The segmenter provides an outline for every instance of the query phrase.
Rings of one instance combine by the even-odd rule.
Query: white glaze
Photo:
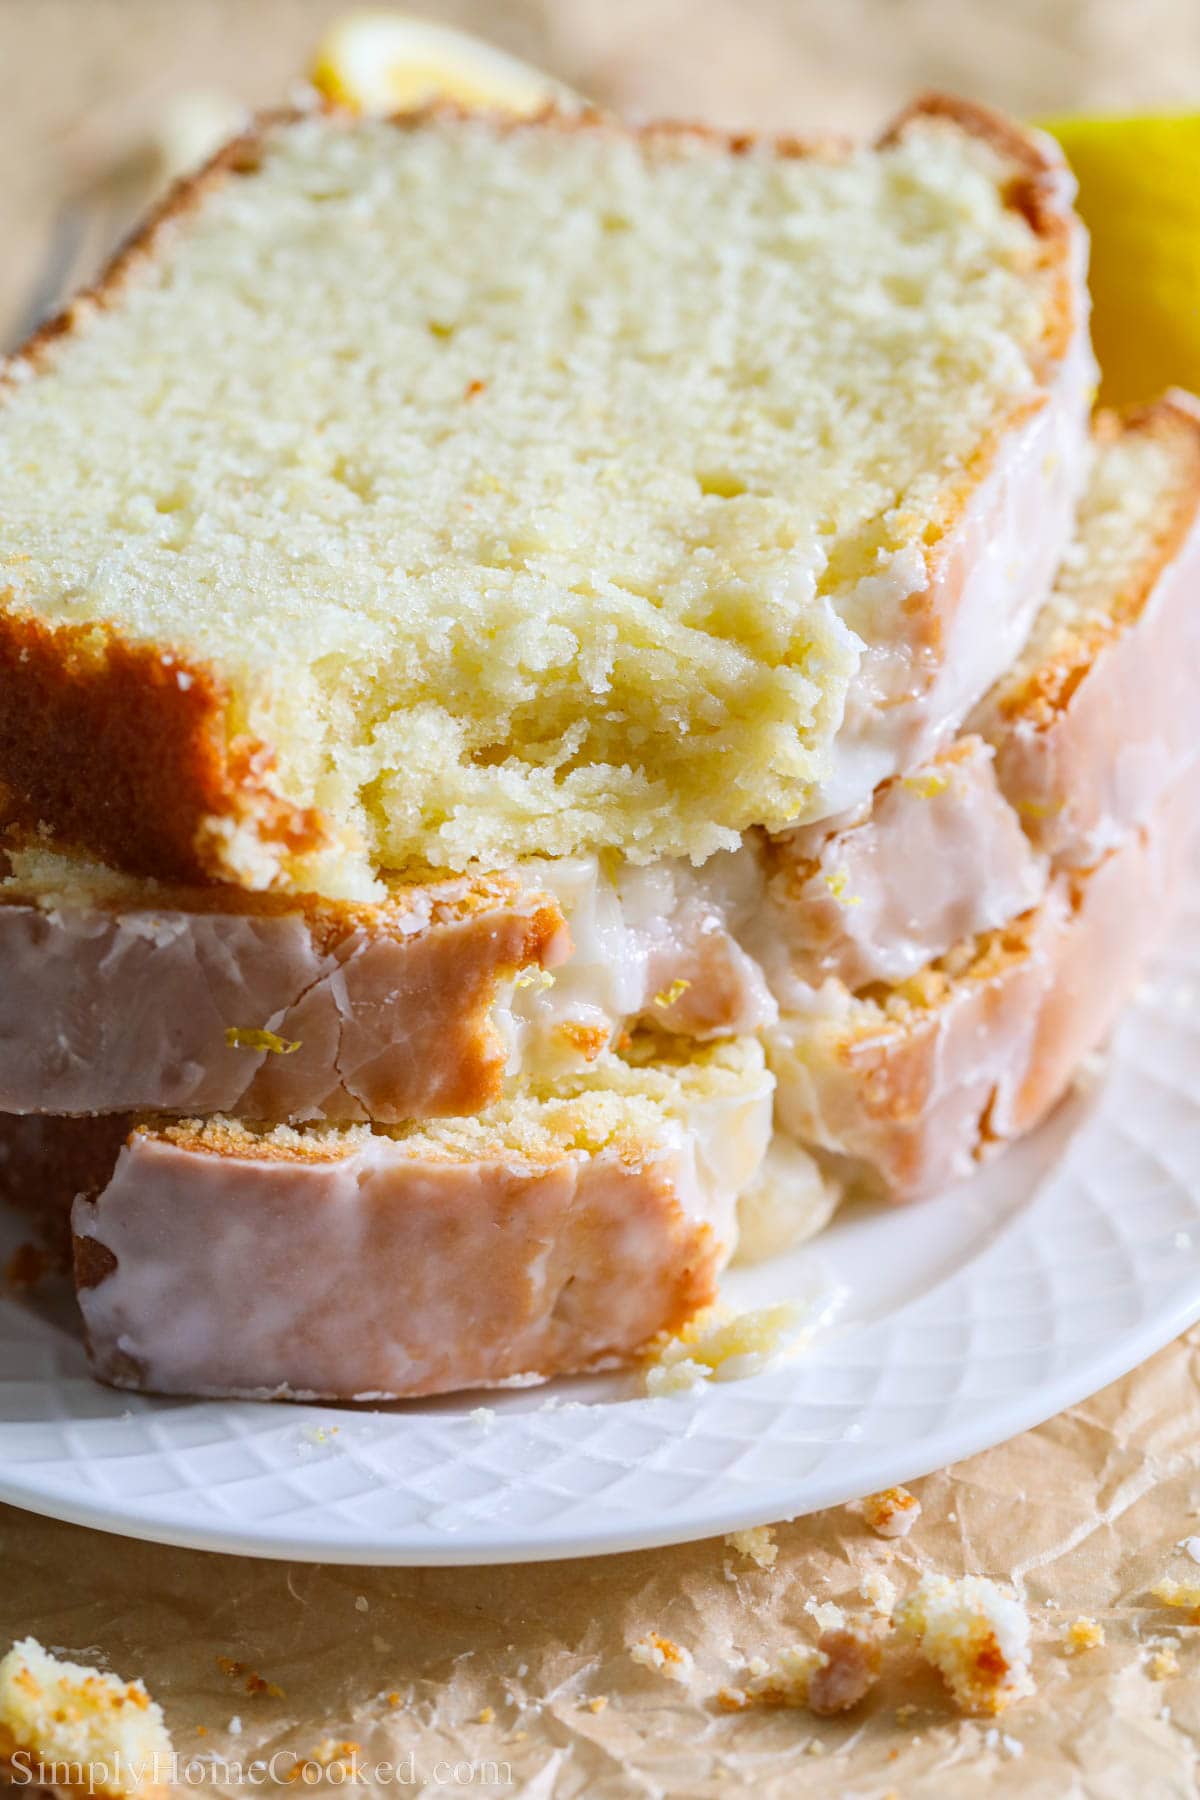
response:
[[[914,547],[907,547],[864,583],[841,617],[872,645],[851,685],[829,775],[798,824],[828,819],[862,805],[879,783],[919,762],[958,729],[967,713],[1014,660],[1047,593],[1067,543],[1089,460],[1088,420],[1097,373],[1088,335],[1083,232],[1074,223],[1074,335],[1043,405],[1001,441],[991,468],[970,496],[957,523],[930,566]]]
[[[661,1329],[674,1329],[715,1296],[716,1279],[734,1244],[736,1193],[752,1180],[770,1137],[772,1079],[759,1068],[737,1094],[694,1100],[644,1141],[530,1160],[516,1152],[436,1159],[380,1133],[352,1133],[341,1155],[311,1160],[217,1154],[135,1130],[99,1198],[74,1203],[73,1231],[116,1259],[97,1285],[82,1285],[79,1296],[95,1371],[106,1381],[160,1392],[261,1397],[381,1399],[538,1379],[627,1360]]]
[[[624,864],[610,878],[596,856],[529,862],[519,872],[535,887],[552,893],[564,913],[574,948],[569,960],[555,971],[554,983],[522,982],[513,993],[503,1020],[510,1044],[510,1073],[557,1073],[581,1059],[573,1027],[598,1033],[592,1057],[630,1021],[645,1020],[658,1028],[703,1040],[753,1032],[774,1019],[778,1011],[761,969],[740,939],[748,937],[763,894],[764,878],[757,841],[750,837],[738,851],[719,852],[698,869],[680,859],[640,868]]]
[[[506,1050],[490,1014],[517,969],[538,956],[535,917],[553,905],[547,896],[496,893],[475,911],[431,922],[430,893],[414,889],[412,907],[379,908],[372,924],[315,922],[304,913],[188,909],[185,895],[155,907],[152,894],[93,906],[64,894],[45,907],[0,891],[0,1109],[12,1112],[224,1111],[269,1118],[397,1121],[474,1109],[499,1096]],[[227,1031],[270,1031],[281,1041],[279,1051],[229,1044]],[[548,961],[568,948],[560,926],[559,937],[542,950]]]
[[[799,1005],[802,986],[815,986],[831,975],[854,990],[873,982],[901,982],[958,943],[1024,913],[1045,892],[1046,861],[1032,849],[1011,806],[997,789],[990,748],[971,736],[882,787],[863,816],[829,833],[821,827],[803,827],[774,844],[768,911],[761,925],[764,958],[775,944],[786,952],[769,963],[776,994]]]
[[[1084,674],[1049,721],[1007,712],[991,695],[978,708],[977,727],[996,747],[998,779],[1032,839],[1062,866],[1085,867],[1120,843],[1129,831],[1147,820],[1162,796],[1197,757],[1197,684],[1200,677],[1200,524],[1196,522],[1135,615],[1091,656]]]
[[[942,997],[897,1019],[855,1001],[841,984],[829,980],[808,1012],[786,1015],[766,1034],[768,1056],[777,1078],[776,1124],[835,1159],[842,1171],[897,1200],[933,1193],[970,1173],[980,1158],[1034,1126],[1062,1095],[1082,1060],[1105,1036],[1169,921],[1177,876],[1197,812],[1189,777],[1166,796],[1150,825],[1133,833],[1092,872],[1057,874],[1027,928],[1024,952],[1002,960],[993,972],[952,980]]]

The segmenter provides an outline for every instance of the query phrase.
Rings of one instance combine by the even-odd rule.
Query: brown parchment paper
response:
[[[720,1539],[666,1550],[558,1564],[462,1570],[371,1570],[227,1558],[144,1545],[0,1509],[0,1640],[35,1631],[44,1642],[143,1676],[165,1708],[180,1755],[229,1759],[243,1769],[196,1766],[197,1792],[247,1794],[253,1758],[278,1759],[261,1793],[308,1791],[292,1770],[349,1742],[366,1793],[406,1792],[381,1764],[413,1773],[406,1789],[600,1800],[738,1795],[921,1800],[1009,1793],[1053,1800],[1170,1800],[1196,1794],[1200,1715],[1200,1629],[1148,1593],[1163,1575],[1200,1575],[1180,1540],[1200,1530],[1200,1329],[1112,1388],[1029,1434],[915,1485],[923,1510],[909,1538],[889,1544],[844,1508],[777,1527],[777,1565],[762,1571]],[[933,1675],[904,1650],[888,1649],[883,1680],[859,1709],[833,1722],[798,1711],[724,1713],[714,1697],[748,1658],[816,1637],[805,1601],[835,1599],[865,1613],[857,1583],[879,1566],[903,1589],[923,1570],[983,1572],[1018,1584],[1033,1620],[1037,1692],[991,1723],[961,1720]],[[697,1665],[686,1689],[633,1662],[628,1647],[653,1630],[692,1650]],[[1082,1612],[1104,1625],[1106,1646],[1070,1657],[1063,1634]],[[1155,1653],[1179,1671],[1154,1680]]]
[[[144,1679],[163,1704],[193,1792],[303,1792],[288,1775],[315,1752],[328,1766],[320,1792],[341,1782],[339,1745],[355,1744],[362,1793],[465,1792],[590,1800],[737,1795],[921,1800],[1019,1793],[1031,1800],[1172,1800],[1199,1791],[1200,1628],[1154,1601],[1147,1590],[1164,1575],[1200,1574],[1181,1542],[1200,1529],[1200,1333],[1193,1332],[1108,1391],[1025,1436],[918,1484],[923,1513],[909,1540],[889,1546],[843,1509],[778,1527],[776,1568],[763,1572],[720,1541],[609,1559],[488,1570],[373,1571],[223,1558],[142,1545],[0,1508],[0,1648],[21,1635]],[[1076,109],[1198,102],[1200,13],[1193,0],[563,0],[421,0],[420,9],[480,31],[617,108],[757,127],[870,129],[923,84],[958,88],[1027,116]],[[341,0],[0,0],[0,335],[17,313],[46,251],[50,219],[95,166],[121,154],[178,90],[214,89],[253,103],[279,98]],[[815,1636],[805,1601],[840,1598],[859,1609],[858,1580],[880,1564],[903,1590],[921,1569],[980,1572],[1018,1583],[1034,1621],[1036,1694],[990,1726],[958,1719],[935,1678],[907,1653],[889,1652],[884,1680],[858,1711],[831,1723],[798,1711],[723,1713],[712,1699],[745,1660]],[[628,1646],[653,1629],[691,1649],[697,1667],[687,1690],[633,1663]],[[1106,1646],[1069,1658],[1061,1639],[1080,1612],[1104,1624]],[[275,1756],[276,1779],[261,1780],[254,1761]]]

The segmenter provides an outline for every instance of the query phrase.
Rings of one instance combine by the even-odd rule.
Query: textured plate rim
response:
[[[62,1384],[79,1381],[80,1350],[50,1377],[22,1374],[28,1331],[7,1337],[11,1378],[48,1390],[60,1410],[0,1420],[0,1500],[59,1520],[156,1543],[217,1552],[351,1565],[446,1566],[543,1561],[661,1547],[799,1516],[928,1474],[1028,1430],[1116,1380],[1200,1319],[1200,882],[1195,882],[1165,963],[1140,992],[1117,1036],[1103,1089],[1058,1158],[1046,1136],[984,1173],[1018,1203],[973,1253],[914,1297],[874,1318],[826,1333],[800,1358],[767,1374],[677,1397],[604,1402],[596,1407],[500,1411],[490,1429],[478,1432],[464,1411],[387,1413],[213,1402],[157,1402],[81,1387],[108,1398],[72,1414]],[[298,1436],[336,1422],[344,1434],[333,1456],[297,1463]],[[98,1492],[115,1469],[118,1491]]]
[[[922,1441],[911,1459],[902,1454],[858,1467],[850,1456],[839,1475],[805,1487],[798,1507],[795,1492],[766,1490],[753,1502],[716,1507],[642,1528],[616,1527],[581,1542],[576,1534],[558,1536],[551,1527],[536,1544],[522,1537],[441,1546],[384,1540],[351,1545],[327,1539],[178,1524],[140,1515],[115,1503],[72,1501],[54,1493],[36,1493],[0,1475],[0,1501],[39,1516],[157,1545],[253,1558],[370,1567],[454,1567],[547,1562],[626,1553],[690,1543],[765,1524],[788,1522],[930,1474],[1001,1444],[1076,1405],[1125,1375],[1200,1320],[1200,1287],[1194,1297],[1169,1320],[1118,1340],[1108,1355],[1061,1378],[1055,1386],[1017,1397],[995,1415],[981,1414],[979,1429],[969,1436],[956,1427]]]

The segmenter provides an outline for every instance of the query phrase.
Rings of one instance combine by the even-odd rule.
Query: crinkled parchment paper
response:
[[[843,1508],[778,1527],[776,1567],[764,1572],[719,1539],[673,1549],[568,1563],[478,1570],[370,1570],[225,1558],[144,1545],[0,1509],[0,1640],[34,1631],[46,1644],[145,1678],[161,1703],[197,1792],[250,1792],[253,1759],[277,1760],[257,1792],[300,1792],[305,1760],[353,1759],[364,1792],[452,1791],[596,1799],[731,1796],[931,1800],[1010,1792],[1045,1799],[1167,1800],[1196,1794],[1200,1714],[1200,1628],[1148,1592],[1165,1575],[1200,1578],[1183,1540],[1200,1530],[1200,1328],[1105,1393],[1016,1440],[915,1485],[923,1511],[908,1539],[888,1543]],[[857,1711],[831,1722],[794,1710],[724,1713],[714,1697],[748,1658],[816,1639],[805,1601],[834,1599],[866,1613],[857,1585],[868,1570],[883,1567],[902,1591],[923,1570],[980,1572],[1018,1583],[1033,1619],[1036,1693],[992,1724],[959,1719],[934,1676],[906,1650],[889,1649],[881,1683]],[[687,1688],[633,1662],[628,1647],[653,1630],[692,1650],[696,1667]],[[1104,1625],[1105,1647],[1068,1656],[1063,1635],[1080,1613]]]

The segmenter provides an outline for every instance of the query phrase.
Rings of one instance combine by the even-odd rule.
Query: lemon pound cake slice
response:
[[[717,1277],[734,1246],[736,1197],[755,1175],[770,1136],[772,1083],[756,1041],[710,1048],[692,1062],[607,1060],[585,1084],[506,1102],[475,1119],[410,1128],[258,1128],[222,1120],[139,1125],[132,1131],[102,1192],[74,1206],[77,1284],[94,1371],[112,1384],[164,1392],[255,1397],[389,1398],[532,1380],[627,1362],[661,1330],[675,1331],[715,1295]]]
[[[1177,879],[1197,811],[1190,773],[1161,804],[1154,817],[1091,870],[1057,874],[1042,903],[1006,927],[968,940],[903,983],[854,995],[835,981],[826,984],[803,1014],[785,1014],[767,1036],[769,1060],[777,1078],[777,1120],[785,1131],[824,1154],[841,1177],[900,1201],[936,1192],[970,1173],[983,1159],[1036,1125],[1062,1096],[1082,1062],[1110,1030],[1170,920]]]
[[[521,123],[436,111],[385,122],[318,114],[267,119],[181,190],[98,286],[5,366],[0,413],[0,785],[12,815],[135,873],[366,897],[380,868],[492,866],[601,846],[640,861],[733,848],[746,827],[820,817],[862,800],[979,698],[1017,651],[1070,531],[1091,378],[1079,232],[1066,168],[1048,141],[963,105],[926,101],[872,148],[727,139],[707,131],[549,117]]]
[[[0,1108],[9,1112],[234,1111],[271,1119],[402,1120],[474,1112],[499,1098],[509,1053],[508,1011],[517,981],[531,980],[570,954],[570,939],[555,900],[511,875],[395,882],[379,903],[351,903],[220,888],[171,889],[36,846],[11,846],[0,888]]]
[[[532,861],[500,874],[389,881],[383,902],[350,902],[220,887],[179,887],[127,875],[77,855],[10,840],[0,881],[0,1112],[73,1115],[137,1111],[223,1113],[293,1123],[316,1119],[396,1122],[474,1112],[499,1099],[504,1078],[562,1075],[595,1061],[638,1019],[665,1033],[705,1040],[752,1033],[778,1015],[764,975],[737,937],[761,902],[763,883],[753,844],[715,857],[699,872],[683,862],[606,870],[596,855]]]
[[[973,722],[996,746],[998,778],[1033,841],[1060,862],[1081,866],[1094,861],[1150,815],[1159,797],[1198,752],[1197,697],[1200,678],[1200,402],[1178,390],[1139,412],[1097,417],[1095,466],[1083,498],[1074,543],[1022,656],[986,697]]]
[[[1005,924],[1031,907],[1045,889],[1049,867],[1089,867],[1152,816],[1159,802],[1197,757],[1196,706],[1200,667],[1200,404],[1176,392],[1147,409],[1096,418],[1091,469],[1070,549],[1023,654],[987,695],[967,732],[931,758],[879,787],[868,807],[828,828],[809,826],[776,836],[765,844],[766,905],[741,931],[786,1007],[804,1005],[804,991],[832,977],[851,989],[902,981],[964,940]]]

